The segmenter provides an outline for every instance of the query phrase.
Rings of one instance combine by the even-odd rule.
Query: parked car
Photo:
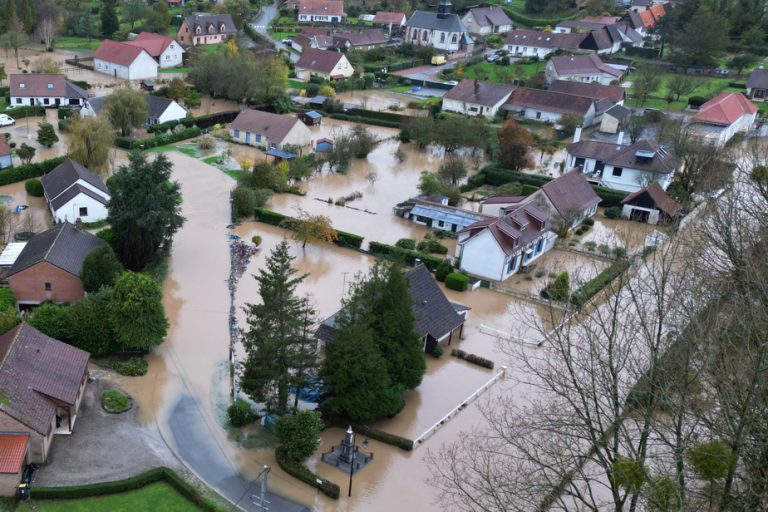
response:
[[[14,119],[6,114],[0,114],[0,126],[10,126],[15,124],[15,119]]]
[[[491,63],[496,61],[500,59],[500,57],[499,55],[494,53],[494,54],[489,55],[486,59],[487,62]]]
[[[445,64],[447,60],[446,59],[445,55],[436,55],[432,57],[431,62],[432,65],[440,65]]]
[[[715,74],[719,76],[725,76],[729,75],[729,70],[721,68],[715,70]]]

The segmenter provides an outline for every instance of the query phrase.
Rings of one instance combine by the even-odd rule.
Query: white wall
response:
[[[169,68],[181,66],[183,61],[183,55],[184,51],[178,43],[173,41],[159,57],[159,64],[160,68]]]
[[[158,123],[162,123],[170,121],[179,120],[186,118],[188,112],[180,105],[174,101],[168,107],[158,119]]]
[[[79,218],[84,222],[96,222],[107,218],[107,210],[106,206],[92,198],[84,194],[78,194],[78,195],[55,211],[52,212],[53,217],[59,222],[67,221],[73,223]],[[83,216],[79,215],[79,209],[84,207],[87,208],[87,215]]]
[[[452,52],[460,50],[461,34],[457,32],[449,32],[417,28],[415,27],[408,27],[406,33],[406,38],[405,42],[421,46],[431,46],[434,48]],[[455,35],[455,42],[452,41]]]
[[[501,281],[504,277],[504,266],[506,259],[506,255],[501,249],[496,241],[487,229],[481,233],[477,234],[473,238],[462,245],[461,256],[460,269],[468,273],[484,279],[495,281]],[[462,236],[466,238],[467,234],[459,235],[458,243],[462,242]]]
[[[480,116],[493,117],[501,106],[506,100],[508,97],[507,95],[502,101],[490,107],[483,105],[450,99],[443,99],[442,110],[461,113],[471,116]]]
[[[626,167],[622,169],[621,176],[613,176],[614,166],[606,163],[601,176],[586,176],[591,180],[599,180],[601,185],[618,190],[629,192],[635,192],[645,187],[656,180],[665,191],[671,182],[673,173],[666,174],[662,173],[655,173],[643,171]],[[596,159],[586,159],[583,169],[583,172],[589,175],[594,171],[596,163]],[[575,166],[576,158],[569,154],[567,160],[566,168],[571,168]]]
[[[125,66],[100,59],[94,59],[94,70],[101,73],[128,80],[138,80],[156,78],[159,65],[148,53],[142,51],[136,59],[132,62],[130,66]]]
[[[21,97],[13,96],[10,98],[10,102],[9,108],[28,105],[55,106],[57,98],[60,102],[59,106],[70,106],[69,98],[52,96],[46,97]],[[71,106],[81,106],[83,101],[82,98],[76,98],[77,103]],[[47,98],[48,103],[44,102]]]
[[[554,52],[555,48],[546,48],[523,45],[516,43],[507,43],[504,48],[514,56],[531,57],[537,57],[541,59]]]
[[[298,18],[298,22],[306,23],[311,22],[341,22],[343,17],[336,15],[323,15],[303,14],[299,14]]]

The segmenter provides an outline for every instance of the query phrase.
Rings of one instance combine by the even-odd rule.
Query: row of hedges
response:
[[[0,186],[34,178],[39,177],[49,172],[66,160],[66,157],[56,157],[56,158],[3,170],[0,174]]]
[[[338,113],[329,114],[329,117],[340,120],[373,125],[389,128],[400,128],[401,124],[398,122],[364,117]]]
[[[349,114],[365,118],[399,123],[398,126],[413,119],[413,117],[386,111],[375,111],[357,108],[347,110]]]
[[[565,20],[574,19],[579,16],[579,13],[571,16],[554,18],[540,18],[530,17],[520,12],[507,7],[502,7],[502,8],[509,18],[516,22],[529,27],[542,27],[549,26],[553,27]]]
[[[622,274],[629,266],[629,260],[622,258],[616,261],[610,266],[605,269],[592,279],[586,282],[573,293],[570,299],[573,304],[577,306],[583,306],[586,302],[611,283],[614,279]]]
[[[200,135],[202,130],[196,126],[192,126],[180,131],[169,134],[162,134],[143,139],[131,139],[123,137],[119,137],[115,139],[115,146],[129,150],[139,148],[143,146],[146,149],[165,145],[196,137]]]
[[[459,349],[452,349],[451,355],[464,360],[473,364],[484,367],[488,369],[494,369],[494,362],[485,358],[464,351]]]
[[[2,112],[17,120],[28,117],[36,117],[45,116],[45,108],[42,106],[20,106],[22,107],[9,108]]]
[[[121,493],[126,491],[135,490],[160,481],[164,481],[168,483],[177,491],[202,509],[207,512],[220,512],[227,509],[202,495],[197,489],[182,478],[174,471],[166,467],[160,467],[151,469],[138,475],[121,480],[79,486],[59,487],[34,487],[31,492],[32,497],[39,500],[50,499],[75,499]]]
[[[276,226],[284,227],[285,221],[297,220],[292,217],[285,215],[263,208],[255,208],[254,215],[255,220]],[[364,237],[355,234],[336,230],[337,238],[335,242],[338,246],[356,249],[361,249]]]
[[[523,186],[523,193],[528,196],[536,190],[532,187],[539,188],[554,178],[545,176],[522,173],[490,165],[485,167],[477,174],[469,179],[467,183],[461,187],[461,191],[464,192],[477,188],[485,184],[498,186],[513,182],[520,182]],[[602,201],[601,206],[608,207],[617,206],[621,206],[622,202],[628,195],[626,192],[593,185],[593,188]]]
[[[414,444],[412,440],[403,437],[388,433],[372,427],[364,425],[354,424],[353,428],[355,432],[367,437],[402,449],[406,451],[412,451]]]
[[[285,448],[281,445],[276,448],[275,453],[277,464],[287,473],[307,484],[318,489],[326,495],[333,499],[338,499],[340,494],[340,489],[338,485],[315,474],[302,464],[297,462],[290,458]]]
[[[449,273],[445,279],[445,284],[446,288],[456,291],[462,292],[467,290],[469,283],[469,278],[467,275],[460,273]]]
[[[374,255],[403,260],[408,264],[413,265],[419,260],[433,273],[444,259],[442,258],[426,254],[414,250],[410,250],[373,241],[369,243],[369,252]]]
[[[223,124],[232,122],[240,112],[238,111],[229,111],[195,117],[191,116],[180,120],[176,120],[154,125],[148,127],[148,132],[153,133],[164,133],[180,124],[186,127],[191,127],[195,126],[201,129],[206,129],[219,124]]]

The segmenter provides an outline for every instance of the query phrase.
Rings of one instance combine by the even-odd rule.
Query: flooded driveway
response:
[[[22,231],[31,231],[37,233],[44,231],[52,224],[51,216],[43,198],[28,196],[23,181],[7,185],[0,186],[0,206],[8,209],[9,213],[3,228],[3,239],[0,239],[0,246],[4,247],[5,243],[12,242],[14,233]],[[16,211],[16,208],[22,205],[27,205],[28,209]]]

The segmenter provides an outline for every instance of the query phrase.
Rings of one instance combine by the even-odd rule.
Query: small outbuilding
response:
[[[308,126],[317,126],[321,125],[323,116],[319,113],[315,111],[308,111],[310,112],[300,113],[298,116],[301,121]]]
[[[682,205],[670,197],[658,183],[654,182],[653,184],[630,195],[623,200],[622,217],[629,219],[654,225],[660,223],[672,222],[682,214]]]
[[[324,153],[333,151],[334,145],[333,140],[326,138],[321,138],[316,141],[315,148],[315,152]]]
[[[15,433],[0,433],[0,496],[14,496],[21,480],[23,471],[29,460],[29,439],[30,437],[28,433]]]
[[[630,116],[631,112],[629,109],[621,105],[615,105],[608,109],[603,115],[600,126],[600,132],[607,133],[616,134],[622,126],[626,123]]]

